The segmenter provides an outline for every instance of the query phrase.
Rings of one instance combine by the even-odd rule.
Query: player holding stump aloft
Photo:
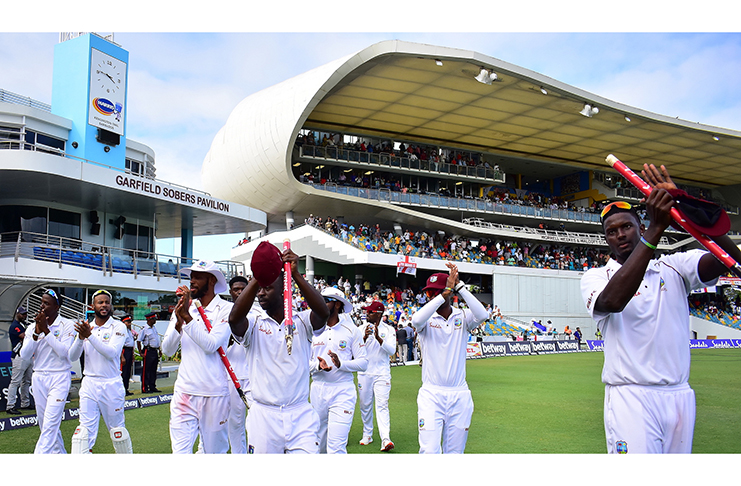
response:
[[[81,321],[75,324],[76,337],[69,351],[70,361],[78,360],[84,351],[85,355],[84,378],[79,392],[80,400],[80,422],[72,438],[72,453],[90,454],[97,438],[99,422],[102,416],[111,436],[116,453],[133,453],[130,437],[125,425],[124,409],[125,395],[120,366],[120,359],[127,333],[125,324],[112,317],[111,294],[105,290],[98,290],[92,295],[94,316],[93,322]]]
[[[232,304],[220,298],[219,294],[228,290],[224,275],[213,262],[201,260],[182,272],[190,275],[190,287],[181,286],[176,290],[179,299],[162,343],[162,352],[168,356],[173,356],[180,345],[182,357],[171,403],[170,432],[173,453],[192,454],[195,441],[199,433],[205,453],[226,453],[229,448],[227,423],[229,414],[229,395],[228,386],[232,386],[225,367],[218,352],[219,347],[226,348],[230,334],[228,318]],[[199,299],[213,328],[209,331],[192,299]]]
[[[692,290],[714,285],[717,278],[728,271],[712,254],[699,250],[663,255],[654,260],[654,252],[664,231],[672,223],[671,208],[676,206],[699,231],[712,239],[737,261],[741,258],[741,252],[726,235],[731,223],[716,205],[691,198],[676,188],[663,165],[660,170],[644,164],[643,178],[654,188],[645,201],[650,225],[647,229],[642,225],[634,207],[623,201],[605,206],[601,216],[606,240],[613,256],[604,267],[589,270],[581,279],[582,298],[604,339],[604,362],[602,380],[605,384],[604,421],[608,453],[691,453],[695,416],[695,395],[688,383],[690,365],[688,293]],[[706,217],[703,223],[694,222],[699,211]],[[682,203],[675,206],[675,197]]]
[[[359,404],[363,426],[363,436],[359,443],[363,445],[369,445],[373,440],[373,407],[375,401],[375,409],[381,443],[381,452],[387,452],[394,448],[394,444],[390,438],[390,419],[388,402],[391,388],[390,357],[396,353],[396,337],[394,329],[381,321],[385,307],[381,301],[375,301],[362,309],[366,311],[366,324],[360,327],[360,332],[365,343],[366,354],[368,358],[368,366],[366,370],[357,372]]]
[[[320,334],[315,333],[313,340],[312,379],[310,393],[310,400],[319,417],[319,453],[346,454],[348,435],[352,424],[357,397],[354,382],[353,372],[360,372],[366,370],[368,363],[365,350],[365,346],[359,331],[349,314],[353,309],[352,303],[347,299],[342,291],[333,287],[326,287],[321,293],[330,311],[326,327]]]
[[[60,427],[71,383],[69,351],[75,336],[74,322],[59,315],[62,299],[61,294],[49,288],[42,296],[40,310],[36,316],[33,332],[26,332],[21,353],[22,359],[33,360],[32,392],[36,408],[40,433],[34,452],[35,454],[48,453],[66,454]]]
[[[422,366],[422,384],[418,396],[418,422],[420,453],[464,453],[473,410],[473,401],[466,380],[466,350],[469,333],[483,322],[488,315],[486,309],[465,287],[459,278],[457,266],[448,262],[449,274],[437,273],[430,276],[424,289],[430,301],[412,315],[412,324],[417,330],[423,355]],[[461,310],[451,306],[450,301],[454,291],[463,298],[469,309]]]
[[[298,271],[298,256],[289,249],[282,251],[268,242],[261,242],[253,253],[251,268],[254,277],[234,304],[229,320],[233,335],[248,345],[247,354],[253,403],[249,414],[248,448],[250,453],[317,453],[319,419],[309,401],[309,371],[313,334],[325,327],[329,312],[322,296]],[[285,336],[286,328],[283,293],[283,262],[290,262],[291,276],[311,310],[293,313],[293,347],[291,355],[287,353]],[[249,314],[256,296],[261,307],[256,314]]]

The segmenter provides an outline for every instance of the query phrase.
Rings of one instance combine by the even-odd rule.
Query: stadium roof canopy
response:
[[[609,170],[604,158],[611,152],[636,171],[645,163],[665,164],[676,182],[707,187],[729,186],[741,183],[741,132],[668,117],[618,103],[512,64],[472,51],[395,41],[384,41],[247,97],[234,111],[215,139],[203,167],[204,184],[215,196],[256,207],[272,214],[302,208],[316,207],[312,198],[325,200],[329,196],[297,182],[291,172],[292,149],[299,130],[306,127],[334,132],[354,133],[479,151],[501,157],[500,166],[505,172],[546,178],[569,174],[579,170]],[[482,68],[495,73],[497,79],[488,85],[476,80]],[[589,118],[580,113],[587,103],[600,111]]]

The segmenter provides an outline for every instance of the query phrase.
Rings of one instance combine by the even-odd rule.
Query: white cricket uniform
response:
[[[378,327],[378,334],[384,344],[379,343],[372,331],[365,342],[365,348],[368,361],[368,366],[366,370],[357,372],[359,404],[363,426],[363,437],[373,437],[373,407],[375,399],[375,409],[379,432],[381,440],[390,440],[390,419],[388,402],[391,388],[390,357],[396,353],[396,337],[395,332],[389,325],[379,322]],[[366,329],[370,324],[366,323],[359,328],[361,340],[365,335]]]
[[[581,281],[582,296],[587,308],[603,335],[604,343],[604,364],[601,380],[606,384],[604,418],[608,453],[691,453],[695,416],[695,396],[688,383],[690,364],[688,295],[691,290],[714,285],[716,281],[701,282],[697,269],[700,258],[708,252],[698,250],[662,256],[650,262],[637,292],[620,313],[595,312],[594,304],[611,278],[622,266],[611,258],[604,267],[587,270]]]
[[[35,447],[34,453],[66,453],[60,427],[71,383],[71,363],[69,357],[69,350],[75,337],[74,322],[59,315],[49,327],[49,334],[40,336],[37,340],[33,340],[34,324],[29,325],[21,352],[22,359],[33,360],[32,395],[33,393],[40,431],[40,435]]]
[[[348,435],[352,424],[357,397],[355,389],[353,372],[366,370],[368,362],[362,337],[348,313],[340,313],[338,322],[333,326],[326,326],[321,334],[314,334],[312,341],[312,381],[310,391],[310,402],[319,417],[319,453],[346,454]],[[340,368],[335,367],[328,353],[330,351],[334,352],[340,360]],[[319,356],[332,368],[328,371],[319,370]]]
[[[466,350],[469,333],[483,322],[487,316],[486,308],[467,290],[463,287],[459,292],[470,309],[463,310],[453,307],[450,316],[446,319],[436,312],[444,302],[442,295],[438,295],[412,315],[412,324],[416,328],[424,356],[422,362],[422,385],[418,394],[418,422],[420,453],[464,453],[473,410],[473,401],[466,380]]]
[[[175,312],[171,317],[170,322],[162,343],[162,352],[168,356],[174,355],[180,345],[181,350],[181,360],[171,402],[170,433],[173,453],[192,454],[194,442],[200,433],[205,453],[226,453],[229,448],[228,434],[229,400],[229,386],[233,386],[218,352],[219,347],[226,349],[230,334],[228,319],[232,304],[222,299],[217,294],[204,309],[206,315],[212,325],[212,330],[208,331],[195,305],[191,303],[189,311],[192,318],[191,322],[183,324],[181,334],[174,329],[177,322]]]
[[[246,407],[233,384],[229,380],[230,411],[228,425],[228,434],[231,452],[233,454],[247,454],[247,437],[246,433],[247,429],[248,412]],[[247,351],[245,347],[239,343],[234,343],[225,351],[242,390],[251,407],[251,396],[249,374],[249,368],[247,364]]]
[[[243,342],[247,347],[247,359],[250,372],[251,389],[253,402],[250,412],[248,442],[249,453],[318,453],[318,416],[309,402],[309,378],[313,331],[310,319],[311,310],[293,313],[294,332],[292,354],[287,354],[285,336],[285,321],[279,324],[263,310],[248,315],[249,325]],[[316,332],[321,333],[323,328]]]
[[[101,415],[109,431],[113,428],[125,427],[124,407],[125,395],[120,366],[120,359],[127,332],[126,325],[110,316],[101,327],[91,321],[91,335],[82,341],[77,334],[69,351],[70,361],[78,361],[84,350],[85,356],[85,366],[79,396],[80,423],[88,432],[88,449],[92,450],[97,438],[99,424]]]

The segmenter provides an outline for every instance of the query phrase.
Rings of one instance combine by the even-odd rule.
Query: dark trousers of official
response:
[[[158,349],[154,348],[146,347],[144,352],[142,376],[142,392],[145,393],[153,391],[156,389],[156,377],[158,361],[159,361]]]
[[[123,357],[126,363],[122,365],[121,373],[125,390],[128,392],[129,383],[133,367],[133,347],[123,347]]]

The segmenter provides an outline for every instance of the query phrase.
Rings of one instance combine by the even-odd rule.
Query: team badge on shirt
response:
[[[616,442],[616,449],[618,454],[627,454],[628,452],[627,442],[622,440]]]
[[[663,278],[664,277],[660,278],[660,291],[668,291],[668,290],[665,286],[665,282]]]
[[[103,339],[104,341],[108,341],[109,340],[111,336],[109,332],[107,332],[103,334]]]
[[[454,321],[454,327],[456,328],[460,328],[462,325],[462,319],[460,318],[456,318]]]
[[[346,349],[347,345],[347,341],[345,340],[341,340],[339,343],[339,348],[342,349]]]
[[[60,330],[59,329],[55,329],[53,333],[53,336],[56,338],[58,338],[60,334]]]
[[[419,427],[420,429],[424,428],[424,426],[425,422],[423,418],[420,418],[419,421]]]

